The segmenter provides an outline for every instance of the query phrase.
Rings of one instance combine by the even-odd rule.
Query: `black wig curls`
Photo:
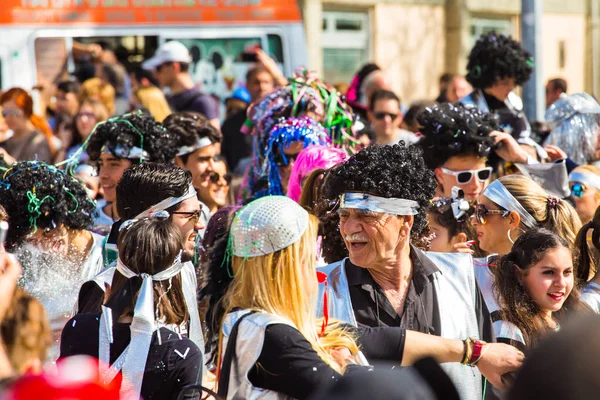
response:
[[[134,147],[139,147],[148,153],[148,157],[145,161],[164,163],[172,162],[177,152],[177,140],[173,134],[169,132],[151,116],[142,112],[137,112],[112,118],[103,123],[98,124],[89,140],[86,150],[93,162],[99,159],[104,145],[116,157],[120,157],[116,149],[122,146],[127,152]],[[138,162],[140,158],[134,157],[126,157]]]
[[[506,78],[514,78],[517,85],[521,85],[528,80],[533,70],[533,62],[531,54],[524,50],[518,42],[509,37],[494,32],[490,32],[481,36],[476,43],[468,57],[467,72],[466,79],[474,88],[483,89],[490,87],[498,80]]]
[[[499,129],[498,123],[494,115],[481,112],[475,108],[467,108],[461,105],[454,105],[445,103],[424,110],[418,117],[418,121],[422,128],[420,132],[425,136],[417,143],[423,150],[423,157],[428,168],[433,169],[444,165],[450,157],[472,155],[479,157],[487,157],[494,144],[494,140],[488,135],[493,131]]]
[[[351,191],[369,193],[380,197],[405,199],[417,201],[420,207],[418,214],[414,216],[413,233],[418,234],[422,232],[426,225],[426,210],[429,205],[429,200],[433,197],[437,184],[432,171],[426,167],[420,147],[414,146],[407,147],[401,144],[398,145],[373,145],[362,150],[345,162],[338,165],[328,171],[322,187],[322,197],[318,211],[325,233],[323,239],[324,257],[328,246],[333,248],[340,246],[339,230],[334,231],[333,227],[340,222],[336,212],[332,212],[332,205],[336,204],[343,193]]]
[[[23,161],[13,164],[11,168],[4,172],[0,186],[0,203],[7,211],[10,222],[10,227],[7,237],[7,247],[11,248],[22,243],[27,235],[39,229],[51,230],[63,224],[67,229],[79,230],[87,229],[91,226],[96,204],[87,197],[87,193],[83,184],[67,173],[53,166],[37,161]]]

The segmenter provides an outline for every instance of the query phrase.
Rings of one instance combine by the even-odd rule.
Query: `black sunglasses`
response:
[[[214,184],[217,184],[221,182],[221,178],[222,178],[226,181],[226,185],[229,186],[231,183],[232,179],[232,175],[227,173],[228,174],[220,175],[220,174],[216,172],[212,172],[209,176],[210,181]]]
[[[388,115],[393,122],[398,116],[398,114],[389,113],[385,112],[376,112],[373,114],[375,118],[375,119],[380,120],[384,119]]]
[[[297,160],[299,153],[295,153],[297,154],[285,154],[283,155],[279,154],[275,156],[275,161],[276,165],[280,167],[289,165],[292,160],[295,161]]]
[[[169,214],[176,215],[183,215],[187,217],[188,219],[193,220],[195,224],[196,223],[198,222],[201,216],[204,217],[204,213],[202,209],[200,209],[196,211],[182,212],[172,212]]]

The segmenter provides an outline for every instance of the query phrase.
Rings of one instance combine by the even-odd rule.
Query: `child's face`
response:
[[[434,215],[427,213],[428,220],[431,232],[433,237],[430,245],[429,251],[438,252],[453,252],[451,240],[452,238],[449,237],[448,229],[439,224],[438,223]]]
[[[540,308],[545,312],[554,312],[559,311],[573,289],[574,281],[572,257],[571,252],[562,246],[558,248],[548,250],[542,259],[527,270],[521,280],[527,291]]]

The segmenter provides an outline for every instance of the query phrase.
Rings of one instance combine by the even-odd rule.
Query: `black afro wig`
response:
[[[423,150],[423,157],[428,168],[432,170],[445,164],[450,157],[472,155],[479,157],[487,157],[494,145],[494,140],[488,135],[495,130],[499,130],[498,122],[493,114],[483,113],[473,107],[467,108],[461,105],[455,105],[444,103],[424,110],[418,117],[418,122],[422,127],[420,131],[424,137],[417,143]]]
[[[514,78],[517,85],[521,85],[528,80],[533,70],[533,60],[531,54],[525,51],[518,42],[509,37],[494,32],[490,32],[480,37],[471,51],[468,58],[467,72],[466,79],[474,88],[483,89],[490,87],[498,80],[506,78]]]
[[[92,161],[98,161],[105,145],[115,157],[120,157],[116,150],[120,146],[127,151],[134,147],[139,147],[148,153],[148,157],[145,161],[164,163],[172,162],[177,152],[177,139],[150,115],[142,112],[137,112],[109,119],[105,122],[97,125],[89,141],[86,149]],[[140,159],[136,157],[126,157],[137,163]]]
[[[87,197],[86,189],[78,180],[63,171],[39,161],[22,161],[13,164],[11,168],[4,172],[0,184],[0,204],[5,208],[9,218],[10,226],[7,238],[7,247],[11,248],[22,243],[27,235],[39,229],[51,230],[62,224],[68,229],[79,230],[86,229],[91,226],[96,204]]]
[[[422,154],[422,150],[416,146],[405,147],[403,143],[398,145],[373,145],[362,150],[345,162],[340,164],[328,171],[323,184],[321,201],[317,213],[322,222],[324,231],[323,246],[324,255],[328,251],[327,247],[336,248],[340,246],[340,237],[339,230],[334,230],[339,222],[339,218],[333,210],[333,205],[337,203],[341,195],[346,192],[363,192],[386,198],[399,198],[417,201],[420,206],[418,214],[414,216],[413,234],[420,234],[426,226],[426,211],[434,194],[437,184],[434,177],[434,173],[425,165]]]

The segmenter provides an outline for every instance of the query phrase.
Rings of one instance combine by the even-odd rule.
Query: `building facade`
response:
[[[372,61],[380,65],[405,105],[414,100],[433,99],[438,95],[438,78],[444,71],[464,74],[469,52],[476,39],[483,33],[493,30],[520,38],[521,0],[305,0],[301,2],[304,17],[311,67],[321,73],[331,83],[348,83],[353,75],[364,63]],[[557,77],[567,79],[571,93],[584,91],[599,94],[600,54],[600,27],[597,22],[600,6],[592,4],[595,0],[543,0],[543,13],[541,25],[543,41],[542,60],[535,62],[545,80]],[[598,60],[593,68],[594,57]],[[598,45],[594,47],[594,37]]]

